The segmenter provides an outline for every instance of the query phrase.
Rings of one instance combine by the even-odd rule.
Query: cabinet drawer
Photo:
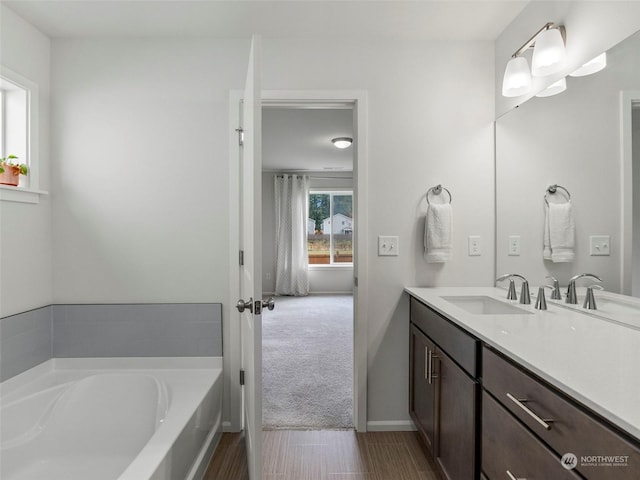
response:
[[[433,341],[474,378],[478,376],[476,359],[477,355],[478,341],[458,327],[411,296],[410,309],[410,313],[411,321],[430,337]]]
[[[483,396],[482,437],[482,470],[485,476],[491,480],[535,479],[576,480],[580,478],[576,473],[563,467],[558,456],[549,450],[492,398],[485,392]]]
[[[569,401],[529,374],[484,346],[483,351],[483,387],[490,392],[511,412],[560,455],[573,452],[578,458],[577,470],[588,478],[626,480],[637,480],[640,469],[640,450],[600,421]],[[599,456],[627,456],[626,465],[608,466],[588,461]],[[543,420],[552,420],[546,426],[534,417]],[[581,461],[583,457],[590,457],[585,461]],[[527,400],[519,403],[515,400]]]

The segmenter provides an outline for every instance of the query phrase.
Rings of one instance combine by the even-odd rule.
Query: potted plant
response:
[[[19,182],[19,174],[28,175],[28,166],[25,164],[19,164],[15,161],[19,158],[14,155],[9,155],[5,158],[0,158],[0,184],[4,184],[8,185],[17,186]]]

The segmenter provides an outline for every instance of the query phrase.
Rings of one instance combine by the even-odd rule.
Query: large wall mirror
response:
[[[607,68],[597,73],[583,77],[567,77],[568,90],[556,96],[532,99],[496,120],[496,149],[497,273],[520,273],[528,278],[532,286],[548,284],[546,276],[551,275],[565,285],[570,277],[579,273],[595,273],[603,278],[603,287],[608,291],[640,296],[640,105],[640,31],[607,52]],[[570,194],[576,230],[575,258],[570,264],[543,260],[543,237],[545,218],[545,194],[548,186],[556,184],[563,186]],[[596,235],[610,235],[610,255],[592,255],[590,237]],[[566,194],[559,188],[556,194],[547,196],[550,202],[566,202]],[[510,237],[519,237],[520,255],[510,249]]]

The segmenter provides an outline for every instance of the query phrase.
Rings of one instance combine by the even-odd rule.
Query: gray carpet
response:
[[[313,295],[306,297],[276,297],[276,309],[263,313],[263,425],[265,429],[286,428],[299,428],[320,429],[353,427],[353,396],[352,392],[353,372],[353,297],[349,295]]]

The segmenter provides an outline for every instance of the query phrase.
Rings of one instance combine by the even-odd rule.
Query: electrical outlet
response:
[[[395,256],[399,255],[399,236],[378,236],[378,248],[379,246],[378,255],[381,256]]]
[[[508,241],[508,255],[511,256],[519,256],[520,254],[520,236],[518,235],[510,235]]]
[[[610,235],[593,235],[589,237],[590,241],[590,256],[606,256],[610,255]]]
[[[481,256],[481,237],[477,235],[472,235],[468,237],[468,256]]]

